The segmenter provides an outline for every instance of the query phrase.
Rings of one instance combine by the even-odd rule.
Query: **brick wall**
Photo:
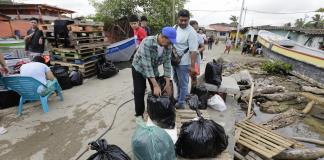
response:
[[[15,20],[10,22],[11,23],[12,31],[11,31],[9,22],[7,21],[0,21],[0,38],[14,37],[14,31],[19,29],[21,37],[22,36],[26,36],[27,31],[30,27],[30,25],[29,21],[23,20]]]

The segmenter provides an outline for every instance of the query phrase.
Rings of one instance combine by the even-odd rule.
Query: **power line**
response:
[[[264,11],[256,10],[246,9],[247,12],[251,12],[263,14],[292,14],[311,13],[316,11],[306,11],[290,12],[276,12]],[[189,11],[196,12],[233,12],[237,11],[237,12],[241,10],[191,10]]]
[[[239,11],[241,10],[191,10],[189,11],[196,12],[228,12]]]
[[[266,11],[252,10],[250,10],[250,9],[246,11],[251,12],[266,14],[294,14],[307,13],[316,12],[314,11],[307,11],[293,12],[274,12]]]

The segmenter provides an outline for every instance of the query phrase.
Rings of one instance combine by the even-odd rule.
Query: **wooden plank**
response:
[[[245,138],[243,139],[250,140],[252,142],[254,142],[257,147],[258,145],[258,149],[259,148],[263,147],[266,151],[267,149],[267,152],[274,154],[278,154],[287,148],[282,147],[279,149],[271,146],[265,143],[264,143],[261,141],[252,137],[250,136],[252,135],[248,135],[244,133],[241,133],[241,137],[239,138]]]
[[[273,135],[282,140],[283,140],[288,143],[291,143],[291,145],[295,143],[293,140],[291,140],[288,138],[276,133],[271,130],[268,129],[264,127],[253,123],[248,121],[245,122],[248,123],[248,124],[258,128],[261,129],[265,130],[267,133]]]
[[[245,134],[248,135],[252,138],[254,138],[261,141],[262,142],[270,146],[279,150],[283,150],[286,149],[282,147],[277,145],[274,143],[272,143],[272,142],[261,137],[256,134],[251,133],[245,130],[243,130],[242,129],[241,134]]]
[[[285,147],[290,147],[292,144],[286,142],[285,140],[279,139],[278,138],[268,134],[259,129],[257,129],[245,124],[239,124],[242,125],[241,128],[247,130],[251,132],[251,133],[258,134],[261,136],[263,137],[261,138],[265,138],[269,140],[275,140],[274,143],[280,144],[284,146]]]
[[[248,108],[247,115],[245,116],[249,117],[251,113],[251,110],[253,98],[254,86],[254,82],[252,82],[251,86],[250,99],[249,97]]]
[[[235,131],[234,142],[235,143],[238,141],[242,130],[241,128],[236,127]]]
[[[260,148],[257,147],[259,146],[256,146],[252,143],[246,140],[240,138],[238,141],[238,143],[251,149],[252,149],[257,152],[268,158],[272,158],[272,155],[268,153],[269,152],[263,150]]]
[[[245,126],[244,128],[243,126],[244,129],[250,132],[255,134],[259,134],[261,137],[270,141],[274,141],[273,142],[284,147],[288,147],[292,145],[286,143],[285,141],[279,140],[267,135],[263,134],[262,135],[262,131],[257,131]]]
[[[278,134],[275,132],[274,132],[271,130],[259,125],[253,123],[248,121],[246,121],[247,124],[257,128],[260,129],[264,130],[265,132],[272,135],[277,137],[278,138],[283,140],[289,143],[294,143],[294,141],[293,141],[288,138]]]
[[[259,143],[260,142],[250,137],[249,135],[241,134],[241,137],[240,135],[239,141],[244,141],[248,143],[249,143],[249,144],[251,148],[249,149],[254,150],[255,150],[255,148],[259,149],[267,153],[268,154],[275,155],[281,152],[282,151],[277,150],[277,151],[270,150],[269,147],[270,146],[263,145]]]

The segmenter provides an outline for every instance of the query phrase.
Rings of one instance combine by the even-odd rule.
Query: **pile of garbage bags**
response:
[[[134,160],[176,160],[176,157],[174,145],[172,140],[170,136],[162,129],[158,127],[154,126],[148,126],[141,120],[137,119],[138,126],[132,138],[132,147],[134,156]]]

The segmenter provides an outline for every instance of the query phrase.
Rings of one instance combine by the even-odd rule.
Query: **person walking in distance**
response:
[[[224,54],[225,54],[227,50],[228,55],[230,51],[232,46],[232,40],[230,38],[226,38],[228,39],[225,41],[225,47]]]

